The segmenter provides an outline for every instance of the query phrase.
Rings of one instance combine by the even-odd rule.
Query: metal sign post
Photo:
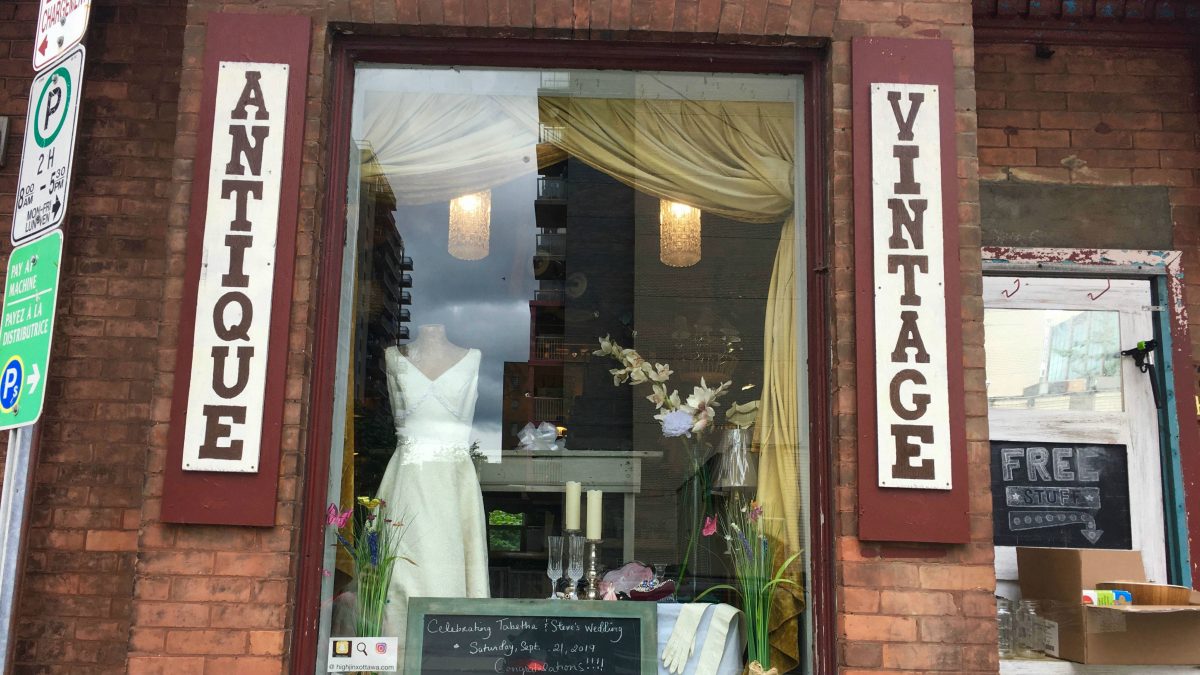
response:
[[[21,559],[26,531],[25,524],[31,500],[33,469],[32,437],[36,428],[31,425],[12,430],[9,435],[4,477],[4,488],[0,497],[0,575],[0,673],[7,673],[11,669],[14,640],[13,624],[16,615],[17,585],[21,570]]]
[[[0,675],[11,672],[14,652],[14,629],[35,462],[34,439],[44,400],[56,306],[63,245],[62,230],[69,193],[86,50],[80,43],[88,27],[91,0],[40,0],[33,56],[35,75],[30,92],[17,196],[10,225],[10,238],[15,247],[9,259],[0,318],[0,429],[10,429],[0,501]]]

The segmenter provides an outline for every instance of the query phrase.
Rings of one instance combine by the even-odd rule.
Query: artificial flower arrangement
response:
[[[697,531],[702,518],[707,519],[712,507],[712,498],[708,473],[704,464],[707,454],[703,435],[713,427],[720,398],[728,392],[733,382],[727,381],[714,388],[708,386],[703,377],[690,395],[684,400],[676,389],[668,392],[668,382],[673,372],[668,364],[652,363],[644,358],[634,349],[624,348],[608,336],[599,339],[599,349],[593,353],[597,356],[607,356],[617,361],[622,367],[609,370],[615,387],[627,383],[633,386],[650,383],[652,393],[645,398],[655,405],[657,412],[653,417],[660,423],[663,436],[669,438],[680,438],[688,449],[692,472],[689,487],[695,503],[691,525],[688,529],[689,541],[681,566],[678,583],[682,589],[695,546]]]
[[[402,560],[415,565],[414,561],[397,553],[406,529],[403,518],[388,517],[386,500],[361,496],[356,501],[363,509],[349,508],[341,512],[333,502],[327,507],[327,526],[333,527],[337,543],[347,552],[354,566],[354,576],[357,586],[355,609],[355,628],[357,637],[371,637],[382,635],[384,612],[391,579],[396,561]]]
[[[797,582],[784,576],[787,570],[799,557],[799,552],[789,557],[777,568],[773,568],[778,540],[768,529],[761,504],[754,500],[746,501],[745,497],[735,493],[727,502],[723,516],[707,519],[702,533],[707,537],[715,534],[719,525],[734,567],[736,585],[720,584],[707,589],[695,598],[699,600],[709,593],[719,590],[729,590],[739,594],[748,625],[747,646],[751,673],[773,673],[770,664],[769,619],[773,594],[783,585],[800,586]]]
[[[645,398],[654,403],[659,413],[653,417],[661,423],[664,437],[691,437],[693,433],[702,433],[711,427],[716,416],[717,400],[727,392],[733,382],[727,381],[715,388],[709,388],[702,377],[699,386],[695,387],[692,395],[683,400],[676,389],[667,394],[667,382],[673,373],[668,364],[651,363],[642,357],[636,350],[623,348],[608,336],[599,339],[600,349],[593,353],[597,356],[608,356],[618,361],[624,367],[610,370],[616,387],[629,381],[632,386],[652,382],[652,393]]]

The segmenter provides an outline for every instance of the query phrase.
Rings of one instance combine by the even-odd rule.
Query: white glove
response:
[[[700,622],[705,612],[712,605],[705,603],[703,604],[685,604],[681,606],[679,615],[671,634],[663,650],[662,661],[667,670],[674,675],[681,675],[693,651],[696,636]]]
[[[722,661],[726,646],[728,632],[734,618],[741,618],[741,611],[734,607],[726,604],[718,604],[714,609],[709,622],[705,639],[695,671],[695,675],[716,675]]]

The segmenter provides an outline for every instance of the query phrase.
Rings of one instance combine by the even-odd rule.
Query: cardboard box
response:
[[[1080,593],[1103,582],[1125,581],[1142,582],[1146,580],[1140,552],[1096,549],[1062,549],[1017,547],[1017,558],[1022,598],[1039,600],[1041,617],[1053,624],[1049,630],[1057,630],[1058,653],[1052,655],[1081,663],[1112,665],[1200,665],[1200,605],[1136,605],[1121,607],[1083,606]]]

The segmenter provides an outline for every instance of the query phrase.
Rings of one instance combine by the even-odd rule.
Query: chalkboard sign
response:
[[[408,675],[430,675],[476,673],[586,673],[592,675],[650,675],[657,674],[656,603],[597,601],[415,598],[410,600],[404,672]]]
[[[1127,449],[1125,445],[1105,444],[991,441],[991,485],[993,501],[994,541],[995,546],[1025,546],[1124,549],[1132,548]]]

